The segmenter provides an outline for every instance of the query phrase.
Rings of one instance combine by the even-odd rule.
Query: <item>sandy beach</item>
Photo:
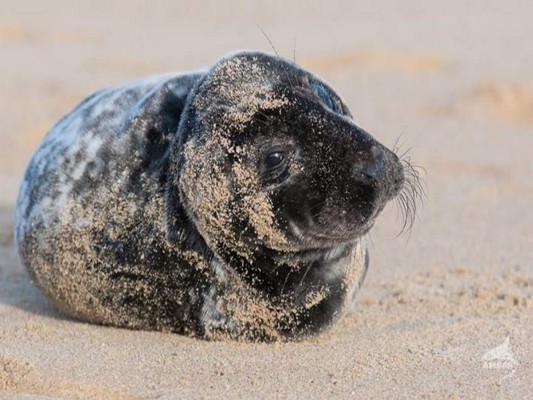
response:
[[[331,398],[531,398],[533,391],[533,92],[533,3],[529,1],[428,1],[336,2],[299,1],[289,2],[206,1],[118,2],[111,1],[69,2],[63,0],[19,2],[0,0],[0,399]],[[14,208],[20,179],[33,152],[53,123],[94,90],[151,74],[194,69],[211,64],[225,53],[238,49],[272,50],[257,25],[268,34],[278,53],[317,73],[342,95],[359,124],[390,148],[401,133],[400,148],[410,149],[412,160],[426,169],[427,196],[412,230],[397,237],[402,225],[394,203],[387,208],[366,241],[370,252],[370,270],[352,312],[326,335],[299,343],[254,344],[200,341],[168,333],[134,331],[90,325],[72,320],[57,312],[33,285],[17,256],[13,241]]]

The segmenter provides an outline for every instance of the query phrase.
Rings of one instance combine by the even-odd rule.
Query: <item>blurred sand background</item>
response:
[[[67,398],[129,399],[218,398],[325,398],[532,398],[533,386],[533,1],[362,1],[358,2],[274,1],[85,1],[0,1],[0,398],[34,399]],[[12,241],[13,214],[18,184],[31,154],[52,124],[92,91],[140,76],[207,66],[228,51],[242,48],[271,49],[256,24],[264,28],[280,54],[292,59],[295,50],[296,61],[324,78],[343,96],[359,123],[390,147],[401,132],[402,148],[414,146],[411,159],[427,169],[427,198],[411,234],[395,238],[401,227],[394,206],[388,208],[372,233],[370,270],[353,312],[326,336],[300,343],[268,345],[202,342],[170,334],[132,331],[94,326],[69,320],[54,310],[33,286],[17,258]],[[490,363],[484,355],[509,337],[508,345]]]

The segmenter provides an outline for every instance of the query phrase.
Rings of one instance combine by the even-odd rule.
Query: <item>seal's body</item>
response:
[[[85,321],[133,328],[165,330],[209,338],[226,337],[249,340],[271,340],[301,337],[319,332],[344,315],[365,275],[368,260],[359,240],[371,227],[379,211],[401,190],[404,180],[403,166],[395,155],[357,126],[337,94],[321,80],[286,60],[259,52],[242,52],[225,57],[208,70],[195,73],[163,75],[104,90],[88,97],[50,131],[31,161],[21,186],[16,215],[16,240],[21,257],[38,287],[64,312]]]

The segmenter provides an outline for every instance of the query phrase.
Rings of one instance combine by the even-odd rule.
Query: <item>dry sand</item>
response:
[[[334,2],[326,7],[314,1],[260,3],[234,0],[222,2],[113,2],[109,1],[69,2],[65,1],[0,2],[0,398],[99,398],[104,399],[205,397],[398,398],[531,398],[533,390],[533,67],[533,5],[530,1],[429,1]],[[132,331],[94,326],[66,319],[52,308],[30,282],[15,253],[11,235],[17,186],[29,157],[51,124],[91,91],[138,76],[199,67],[236,48],[270,48],[255,24],[263,26],[280,53],[292,57],[295,40],[297,60],[329,81],[342,94],[359,122],[390,147],[401,132],[404,149],[413,145],[412,158],[427,169],[428,197],[410,237],[394,238],[400,227],[393,207],[388,208],[372,233],[370,271],[353,312],[326,336],[297,344],[255,345],[198,341],[170,334]]]

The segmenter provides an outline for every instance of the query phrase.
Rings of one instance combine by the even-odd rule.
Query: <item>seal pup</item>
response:
[[[52,128],[31,160],[23,179],[17,203],[15,234],[18,251],[35,284],[63,312],[82,321],[137,329],[164,330],[198,337],[263,341],[306,337],[324,331],[346,312],[367,271],[368,257],[361,241],[386,203],[400,193],[408,175],[398,157],[358,126],[341,98],[325,82],[286,59],[260,52],[248,51],[227,55],[208,69],[190,73],[161,75],[102,90],[90,96]]]

